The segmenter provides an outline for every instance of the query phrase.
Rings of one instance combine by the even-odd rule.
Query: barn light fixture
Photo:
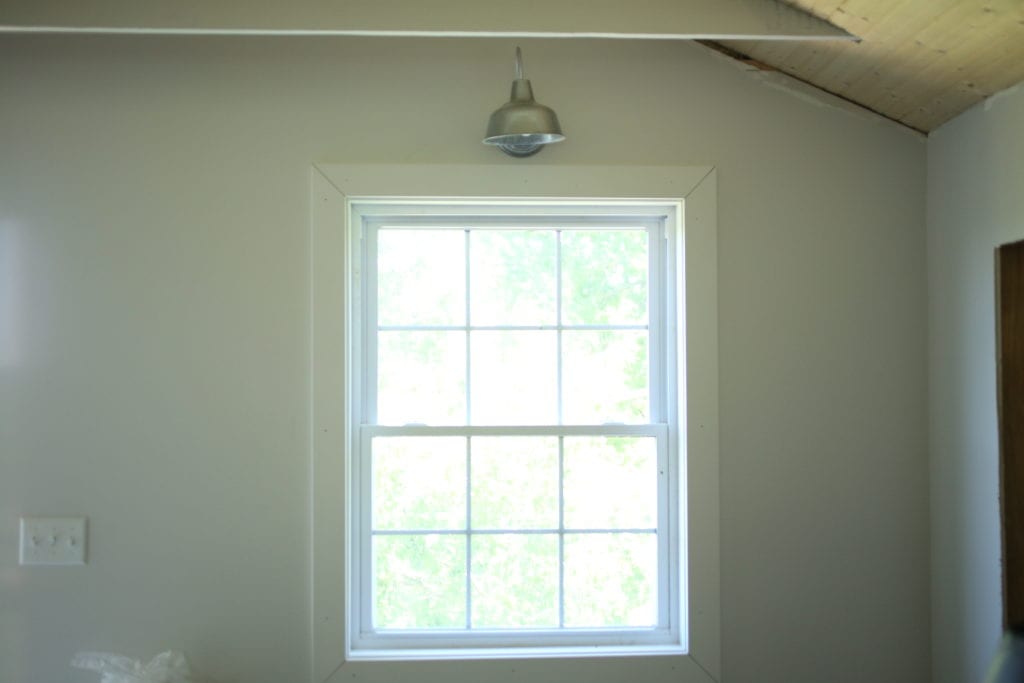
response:
[[[515,157],[526,157],[537,153],[543,145],[559,142],[565,139],[556,115],[552,109],[538,103],[534,99],[530,81],[523,78],[523,72],[521,50],[517,46],[516,53],[515,71],[516,77],[512,85],[510,101],[503,105],[492,114],[489,120],[483,143],[496,146],[508,155]]]

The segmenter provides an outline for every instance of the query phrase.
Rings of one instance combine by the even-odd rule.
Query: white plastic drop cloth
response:
[[[99,683],[200,683],[201,679],[194,675],[184,653],[175,651],[167,651],[159,654],[146,664],[134,659],[116,654],[95,652],[80,652],[73,657],[71,665],[76,668],[94,671],[102,675]]]

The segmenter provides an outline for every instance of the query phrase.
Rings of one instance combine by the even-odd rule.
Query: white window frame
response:
[[[551,654],[572,655],[601,646],[605,653],[684,652],[686,647],[685,614],[686,559],[681,552],[677,389],[675,366],[676,292],[675,242],[680,232],[681,202],[660,200],[595,200],[584,202],[509,200],[412,201],[399,198],[349,198],[350,288],[349,306],[354,334],[351,339],[356,365],[350,375],[352,402],[349,520],[351,590],[348,610],[350,658],[421,658],[425,656],[515,656],[524,648],[544,648]],[[370,441],[374,436],[440,436],[529,435],[648,436],[656,439],[658,455],[658,623],[652,628],[583,629],[579,628],[457,630],[373,631]],[[648,265],[649,420],[641,424],[479,426],[469,420],[465,426],[379,425],[376,420],[377,296],[376,250],[378,230],[390,225],[427,230],[444,226],[460,225],[491,229],[517,229],[600,230],[608,227],[642,229],[647,237]],[[469,319],[460,327],[470,340]],[[466,251],[466,273],[472,268]]]
[[[615,197],[620,208],[651,200],[682,207],[675,254],[669,261],[685,265],[685,287],[677,286],[679,366],[667,369],[686,389],[687,400],[677,413],[685,440],[679,446],[684,467],[677,477],[682,493],[680,553],[685,557],[687,601],[677,622],[686,625],[675,644],[642,643],[629,650],[629,655],[665,654],[682,681],[718,681],[720,667],[718,561],[716,214],[714,169],[706,167],[612,167],[492,166],[361,166],[321,165],[313,169],[311,257],[312,323],[311,335],[312,449],[312,556],[313,680],[328,680],[342,663],[360,659],[389,659],[397,656],[384,650],[371,655],[352,651],[353,639],[346,634],[346,607],[353,599],[346,591],[352,535],[346,532],[353,513],[344,495],[348,457],[357,431],[347,419],[354,397],[345,373],[356,365],[352,341],[356,327],[345,304],[349,285],[344,279],[353,246],[347,242],[353,205],[366,198],[405,197],[411,203],[422,203],[425,197],[445,197],[447,203],[481,206],[492,197],[509,198],[508,187],[524,201],[563,206],[594,204],[593,197]],[[584,653],[563,647],[523,646],[512,652],[496,643],[493,648],[419,650],[412,658],[543,657]],[[624,654],[622,646],[586,648],[586,655]],[[410,653],[399,648],[399,658],[410,658]]]

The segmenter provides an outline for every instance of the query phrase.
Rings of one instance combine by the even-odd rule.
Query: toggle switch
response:
[[[20,521],[20,543],[19,564],[24,565],[78,565],[85,564],[86,539],[86,518],[82,517],[22,517]]]

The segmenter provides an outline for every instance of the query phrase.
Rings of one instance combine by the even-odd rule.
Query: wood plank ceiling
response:
[[[1024,0],[786,0],[788,4],[820,17],[862,38],[860,42],[832,41],[721,41],[721,45],[761,68],[773,68],[870,109],[914,129],[927,133],[994,93],[1024,81]]]

